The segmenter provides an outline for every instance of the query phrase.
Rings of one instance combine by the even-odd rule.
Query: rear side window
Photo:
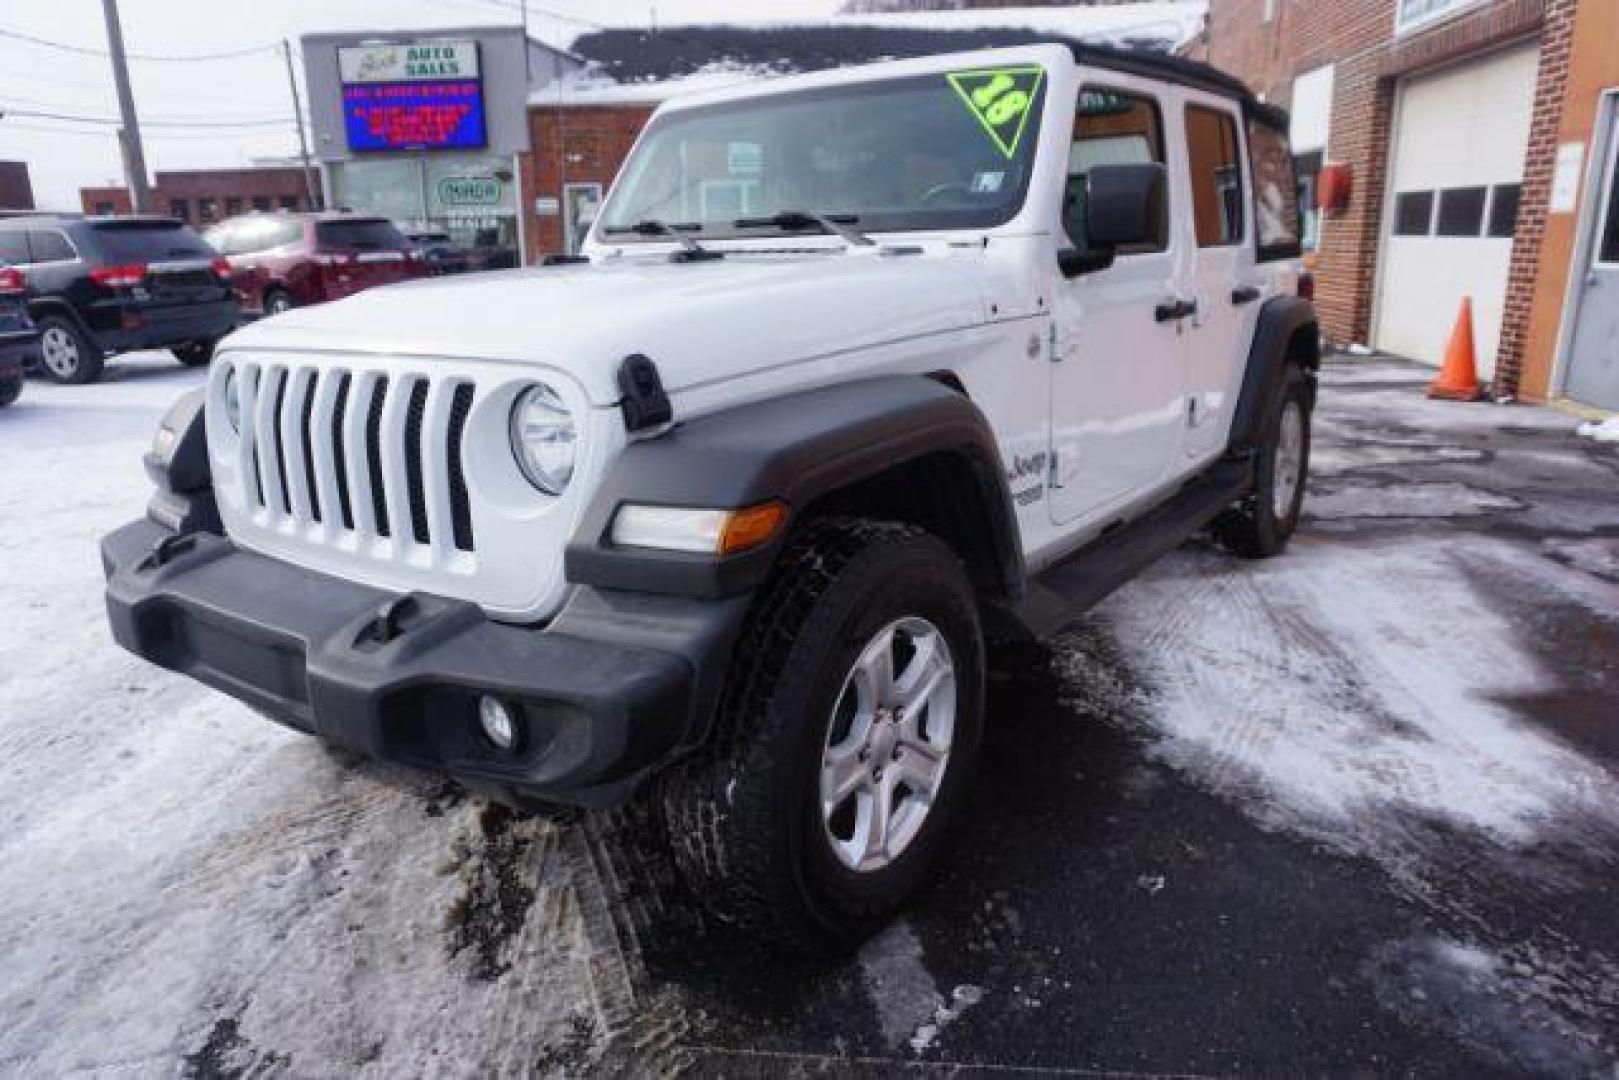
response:
[[[1270,125],[1250,120],[1248,124],[1249,156],[1254,176],[1254,195],[1257,253],[1260,260],[1294,258],[1301,254],[1302,219],[1300,212],[1299,185],[1291,150],[1285,133]]]
[[[87,226],[87,232],[100,259],[110,264],[146,262],[180,259],[211,258],[214,252],[194,231],[179,222],[109,222]]]
[[[1142,95],[1095,86],[1082,89],[1079,95],[1069,156],[1064,209],[1065,230],[1077,249],[1089,250],[1084,226],[1085,218],[1086,178],[1091,168],[1099,165],[1165,163],[1161,116],[1156,100]],[[1166,242],[1162,237],[1157,243],[1133,246],[1118,253],[1124,255],[1165,250]]]
[[[0,263],[7,263],[17,265],[26,265],[32,261],[25,235],[21,230],[11,231],[0,231]]]
[[[409,246],[403,235],[391,222],[380,219],[357,219],[319,222],[316,227],[317,243],[322,246],[374,249],[401,249]]]
[[[32,261],[38,263],[68,261],[74,260],[77,256],[73,248],[61,233],[54,231],[30,231],[27,235]]]
[[[1243,194],[1240,153],[1235,119],[1230,113],[1192,104],[1186,108],[1185,118],[1195,229],[1198,247],[1238,244],[1243,236]]]
[[[302,237],[302,223],[298,220],[266,216],[242,218],[225,223],[207,232],[206,239],[224,254],[232,255],[257,253],[296,242]]]

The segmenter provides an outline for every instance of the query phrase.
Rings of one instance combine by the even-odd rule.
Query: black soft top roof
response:
[[[1288,128],[1288,114],[1281,108],[1261,102],[1241,80],[1209,64],[1161,52],[1137,49],[1124,49],[1095,44],[1074,43],[1069,46],[1077,63],[1179,84],[1234,98],[1240,103],[1245,113],[1257,121],[1284,131]]]

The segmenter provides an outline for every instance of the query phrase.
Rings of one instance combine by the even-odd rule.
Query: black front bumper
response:
[[[397,595],[251,553],[212,533],[176,534],[150,520],[138,520],[107,536],[101,544],[113,636],[123,647],[163,667],[184,673],[246,702],[273,719],[374,757],[444,773],[473,789],[518,806],[553,801],[600,807],[622,801],[649,772],[703,735],[747,600],[703,601],[580,588],[548,627],[540,629],[493,622],[474,604],[423,594]],[[519,711],[524,731],[514,752],[500,751],[482,735],[477,718],[479,697],[494,694]],[[392,626],[380,628],[378,612],[393,606]]]

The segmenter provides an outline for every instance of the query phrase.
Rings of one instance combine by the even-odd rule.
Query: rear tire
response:
[[[266,292],[262,304],[263,314],[267,317],[285,312],[295,306],[292,296],[286,290],[275,288]]]
[[[1281,402],[1269,422],[1255,461],[1255,489],[1234,507],[1223,512],[1212,524],[1212,531],[1221,544],[1234,553],[1249,558],[1269,557],[1282,552],[1299,524],[1306,487],[1311,439],[1311,397],[1307,372],[1290,363]]]
[[[20,376],[12,379],[0,380],[0,409],[9,406],[19,398],[23,385],[23,380]]]
[[[984,649],[974,593],[958,558],[940,540],[915,527],[860,519],[828,519],[809,526],[787,549],[754,604],[733,659],[709,744],[665,777],[661,791],[665,828],[682,875],[718,920],[768,939],[822,954],[848,949],[875,931],[917,890],[944,840],[947,825],[968,786],[980,742],[984,689]]]
[[[79,385],[97,381],[103,369],[105,355],[91,337],[83,331],[74,320],[60,315],[46,315],[38,320],[37,325],[40,332],[41,359],[40,370],[51,380],[63,385]]]
[[[180,363],[188,367],[198,367],[205,366],[211,361],[215,346],[214,341],[201,341],[199,342],[189,342],[173,347],[171,352]]]

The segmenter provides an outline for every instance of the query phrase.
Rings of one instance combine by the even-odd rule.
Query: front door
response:
[[[1601,171],[1598,211],[1593,217],[1595,228],[1584,273],[1579,284],[1579,297],[1564,393],[1577,402],[1607,409],[1619,409],[1619,174],[1619,116],[1609,120],[1606,162]]]
[[[1053,466],[1049,503],[1055,523],[1080,527],[1103,523],[1134,500],[1153,490],[1177,459],[1183,429],[1181,320],[1159,317],[1159,308],[1174,299],[1176,241],[1182,190],[1165,155],[1164,101],[1149,85],[1122,76],[1107,85],[1088,85],[1080,91],[1070,149],[1064,220],[1069,242],[1083,251],[1085,174],[1096,164],[1159,162],[1169,169],[1169,225],[1157,242],[1118,252],[1111,267],[1060,281],[1052,298],[1055,336],[1050,396]]]

